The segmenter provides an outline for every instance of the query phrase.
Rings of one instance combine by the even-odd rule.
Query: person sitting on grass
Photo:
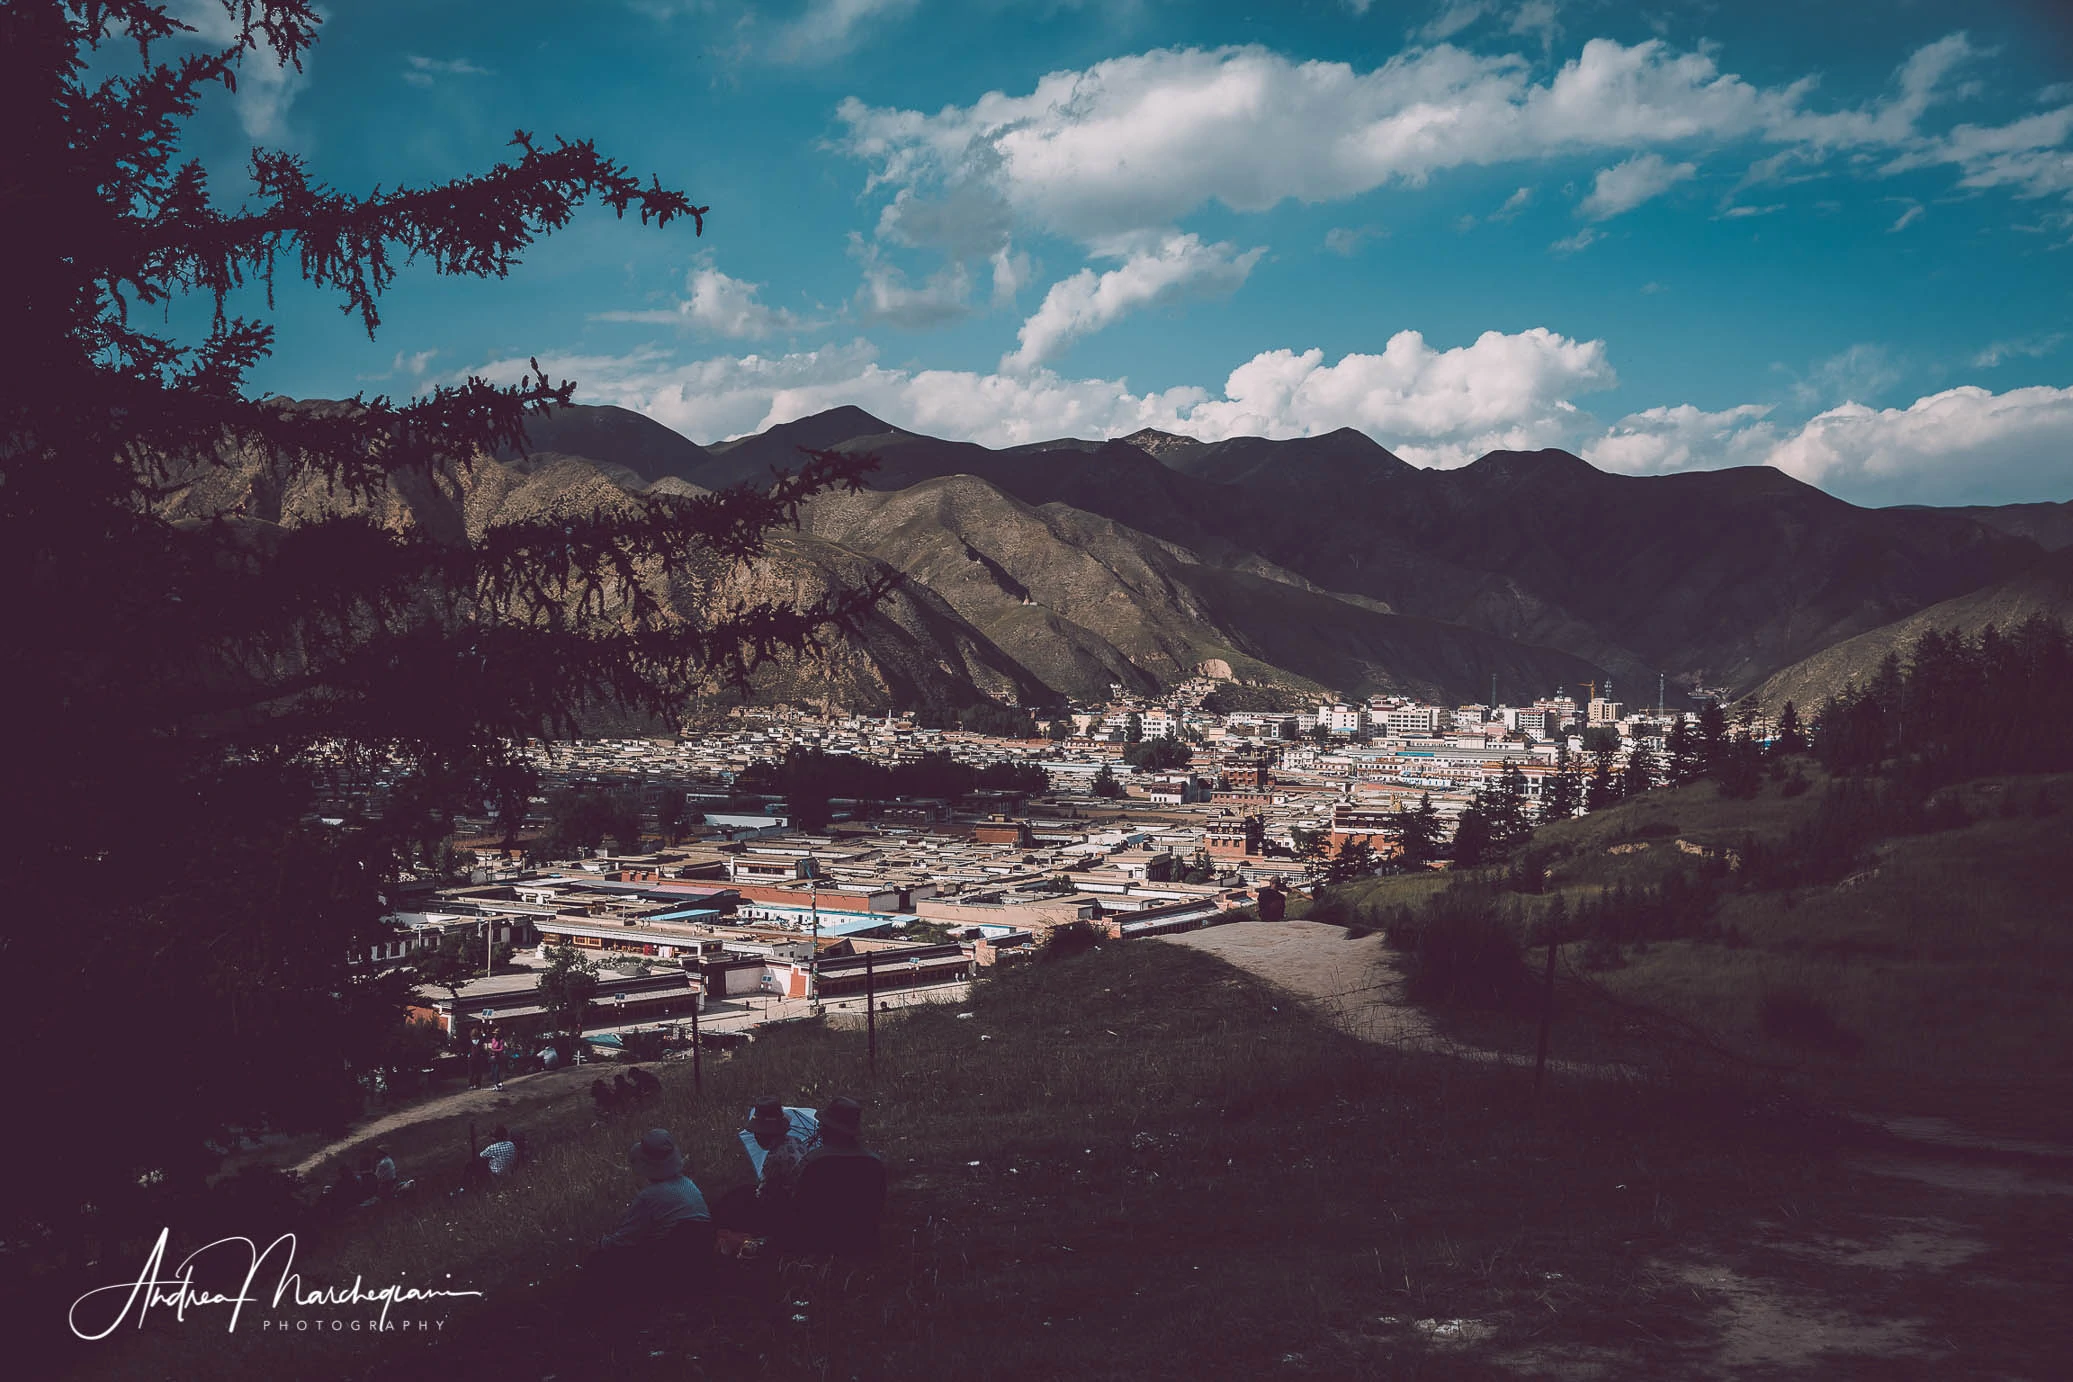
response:
[[[777,1235],[780,1248],[789,1252],[868,1255],[877,1253],[886,1193],[886,1171],[880,1159],[861,1145],[861,1104],[851,1097],[837,1097],[819,1111],[819,1144],[809,1152],[801,1169],[782,1231]]]
[[[593,1080],[590,1091],[594,1106],[594,1111],[600,1119],[617,1111],[619,1105],[613,1088],[600,1076]]]
[[[756,1176],[755,1182],[731,1188],[718,1202],[715,1221],[723,1228],[751,1234],[766,1234],[776,1229],[789,1204],[800,1170],[817,1139],[818,1119],[813,1109],[784,1106],[776,1095],[757,1098],[739,1135]]]
[[[639,1066],[632,1066],[627,1073],[629,1083],[640,1100],[647,1101],[659,1095],[662,1087],[659,1079],[649,1072]]]
[[[519,1158],[519,1149],[515,1140],[504,1126],[498,1125],[491,1135],[491,1139],[478,1155],[480,1160],[485,1163],[492,1178],[501,1178],[511,1172]]]
[[[656,1127],[642,1136],[629,1153],[629,1165],[644,1182],[619,1227],[602,1237],[585,1268],[599,1286],[636,1288],[643,1284],[666,1285],[673,1279],[688,1283],[707,1267],[713,1256],[712,1218],[701,1190],[685,1172],[683,1156],[667,1131]]]

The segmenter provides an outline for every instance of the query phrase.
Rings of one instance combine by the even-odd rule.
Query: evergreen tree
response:
[[[1517,766],[1508,764],[1503,770],[1493,788],[1481,796],[1483,810],[1488,823],[1491,847],[1494,852],[1503,853],[1530,835],[1531,825],[1528,814],[1526,785],[1523,775]]]
[[[1144,739],[1143,720],[1141,714],[1133,710],[1127,715],[1125,730],[1125,743],[1135,746]]]
[[[498,797],[508,839],[522,820],[522,745],[603,704],[668,718],[714,673],[737,674],[868,606],[882,584],[813,605],[757,604],[699,622],[678,620],[662,593],[700,587],[762,551],[763,535],[817,491],[859,477],[869,461],[821,454],[768,486],[690,498],[660,494],[466,535],[378,521],[398,493],[464,485],[483,453],[524,449],[527,419],[572,401],[575,385],[538,372],[507,388],[474,378],[400,403],[381,396],[316,407],[248,394],[247,375],[271,351],[272,326],[232,310],[298,278],[335,297],[370,335],[400,270],[497,279],[589,202],[655,226],[698,228],[705,208],[612,162],[589,143],[516,137],[509,160],[451,184],[352,195],[313,183],[297,157],[258,150],[242,206],[181,150],[201,96],[306,56],[318,29],[311,0],[251,0],[217,6],[233,35],[219,51],[188,47],[182,7],[145,0],[23,0],[0,8],[8,131],[9,365],[0,411],[0,571],[11,605],[0,657],[22,736],[0,781],[13,904],[36,923],[11,930],[0,1000],[24,1031],[65,1033],[64,1060],[20,1062],[14,1091],[24,1107],[65,1109],[66,1157],[14,1138],[0,1176],[37,1189],[5,1229],[35,1238],[59,1216],[147,1177],[177,1193],[198,1186],[228,1130],[323,1127],[357,1108],[356,1075],[394,1047],[409,975],[350,969],[349,957],[388,937],[381,892],[457,809]],[[379,763],[424,789],[334,829],[316,822],[365,790]],[[294,489],[332,497],[316,511],[273,520],[239,510],[239,495]],[[121,1082],[121,1098],[79,1100],[80,1080]],[[121,1022],[77,1022],[79,992]],[[139,1067],[138,1033],[151,1034],[149,1079],[124,1078]]]
[[[1355,880],[1372,876],[1377,870],[1379,862],[1371,843],[1366,838],[1356,837],[1343,844],[1325,866],[1324,881],[1329,886],[1339,886]]]
[[[1601,747],[1592,754],[1593,765],[1586,789],[1585,806],[1587,811],[1595,812],[1618,804],[1623,799],[1624,779],[1616,765],[1617,754],[1614,749]]]
[[[1391,819],[1390,828],[1397,842],[1399,861],[1408,869],[1422,869],[1438,857],[1440,844],[1440,820],[1429,793],[1421,794],[1418,808],[1398,810]]]
[[[1782,757],[1803,754],[1808,751],[1809,742],[1801,724],[1798,710],[1794,702],[1788,699],[1781,709],[1777,725],[1777,731],[1771,746],[1772,754]]]
[[[1092,790],[1097,797],[1108,799],[1116,799],[1124,796],[1124,788],[1116,777],[1110,764],[1104,761],[1093,781]]]
[[[1489,820],[1478,801],[1472,801],[1458,817],[1450,850],[1452,865],[1457,868],[1471,868],[1482,865],[1491,855],[1491,832]]]
[[[1725,713],[1717,701],[1708,701],[1701,709],[1697,729],[1698,751],[1705,766],[1703,775],[1712,775],[1718,772],[1725,759],[1729,738]]]
[[[1693,724],[1687,720],[1680,719],[1671,729],[1666,744],[1668,777],[1672,785],[1680,786],[1701,780],[1706,774],[1706,756],[1704,746]]]
[[[1543,824],[1572,818],[1582,809],[1584,788],[1582,776],[1565,740],[1558,744],[1554,771],[1547,779],[1541,802],[1539,823]]]
[[[1622,794],[1624,798],[1630,798],[1646,792],[1656,785],[1656,763],[1654,757],[1642,742],[1636,741],[1629,752],[1623,775]]]

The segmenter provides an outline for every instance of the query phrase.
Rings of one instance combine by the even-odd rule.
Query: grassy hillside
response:
[[[1563,947],[1570,1002],[1580,1020],[1618,1024],[1628,1016],[1603,1003],[1594,1011],[1582,990],[1599,985],[1605,998],[1667,1013],[1749,1060],[1786,1070],[1797,1086],[1817,1096],[1907,1113],[1936,1110],[2011,1129],[2066,1129],[2073,1076],[2073,905],[2066,889],[2066,861],[2073,851],[2072,777],[2014,777],[1971,782],[1953,791],[1969,820],[1877,839],[1847,876],[1817,885],[1779,886],[1729,873],[1726,891],[1703,921],[1678,936],[1621,947],[1611,968],[1587,970],[1582,939]],[[1711,783],[1655,791],[1623,806],[1538,831],[1533,846],[1548,855],[1550,895],[1560,894],[1572,914],[1612,888],[1657,888],[1672,873],[1695,874],[1698,850],[1778,849],[1819,817],[1829,785],[1809,764],[1810,789],[1790,797],[1773,781],[1753,801],[1729,801]],[[1369,917],[1420,903],[1443,883],[1431,876],[1366,884],[1351,896]],[[1495,1035],[1523,1048],[1534,1033],[1524,1012]],[[1515,905],[1540,916],[1548,898],[1521,898]]]
[[[1972,641],[1990,624],[2005,632],[2036,615],[2073,623],[2073,546],[2056,551],[2016,577],[1928,607],[1903,618],[1828,647],[1768,678],[1750,697],[1772,711],[1791,700],[1808,713],[1853,682],[1862,685],[1870,681],[1884,657],[1893,654],[1906,661],[1923,633],[1956,629]]]
[[[1683,1374],[1721,1338],[1720,1297],[1689,1284],[1684,1263],[1749,1259],[1749,1225],[1784,1202],[1833,1227],[1871,1206],[1863,1179],[1843,1172],[1822,1125],[1752,1122],[1746,1092],[1557,1082],[1536,1111],[1523,1073],[1358,1046],[1214,959],[1177,948],[1137,943],[1035,965],[981,984],[966,1017],[929,1009],[884,1026],[876,1082],[866,1073],[861,1033],[792,1030],[709,1068],[702,1102],[673,1065],[660,1109],[596,1127],[580,1102],[528,1115],[541,1155],[508,1189],[449,1201],[433,1183],[415,1199],[308,1235],[298,1262],[311,1280],[447,1273],[489,1295],[455,1312],[440,1338],[336,1344],[158,1326],[102,1352],[72,1345],[68,1360],[92,1377],[601,1376],[642,1369],[696,1377],[1485,1377],[1499,1357],[1535,1374],[1593,1358],[1634,1376]],[[876,1264],[789,1272],[760,1295],[703,1312],[617,1315],[575,1299],[573,1266],[633,1191],[624,1148],[650,1122],[674,1129],[700,1182],[717,1190],[746,1173],[732,1130],[748,1098],[767,1089],[809,1103],[849,1090],[869,1100],[868,1132],[894,1174],[886,1255]],[[1927,1319],[2021,1370],[2047,1346],[1999,1338],[1973,1299],[1931,1292],[1918,1304]],[[434,1182],[465,1129],[432,1124],[393,1141],[406,1170]],[[2003,1308],[2043,1309],[2048,1286],[2001,1282]],[[1818,1293],[1794,1264],[1796,1299]]]

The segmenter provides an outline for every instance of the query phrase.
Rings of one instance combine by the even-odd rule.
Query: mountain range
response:
[[[1765,466],[1652,477],[1611,475],[1564,451],[1494,452],[1456,471],[1421,470],[1351,429],[1294,441],[1244,437],[1211,443],[1151,430],[1108,442],[1064,439],[998,450],[906,431],[848,406],[705,447],[627,409],[574,406],[533,422],[526,449],[390,494],[382,518],[458,535],[538,514],[631,503],[629,496],[762,483],[812,449],[867,454],[878,462],[861,492],[821,496],[727,590],[814,594],[876,574],[897,573],[888,599],[818,660],[766,668],[756,690],[768,699],[829,701],[863,709],[1104,698],[1113,684],[1148,692],[1198,674],[1302,694],[1396,692],[1444,701],[1521,700],[1593,683],[1635,703],[1707,689],[1736,695],[1790,685],[1804,702],[1924,619],[1965,622],[2064,605],[2048,553],[2073,548],[2073,502],[1982,509],[1858,508]],[[338,501],[264,483],[231,465],[168,505],[177,517],[236,507],[253,520],[295,522]]]

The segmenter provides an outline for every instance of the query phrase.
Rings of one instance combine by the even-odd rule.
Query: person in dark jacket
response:
[[[886,1171],[880,1159],[862,1146],[860,1103],[841,1095],[819,1110],[819,1140],[802,1165],[785,1226],[776,1236],[781,1249],[792,1252],[870,1255],[877,1251],[886,1196]]]

